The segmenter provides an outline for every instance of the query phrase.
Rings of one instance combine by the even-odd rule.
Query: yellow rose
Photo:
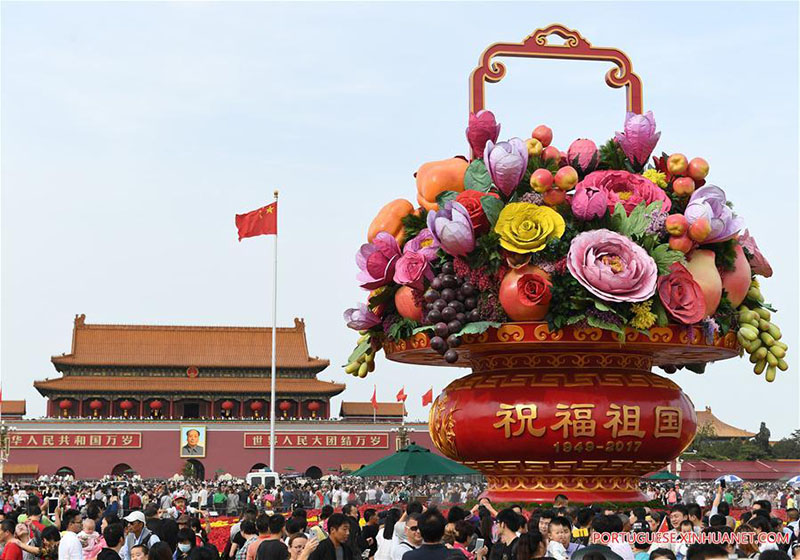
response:
[[[563,217],[550,207],[523,202],[507,204],[500,213],[495,226],[495,231],[500,237],[500,243],[503,248],[509,251],[522,254],[537,252],[543,250],[549,240],[560,238],[565,232],[565,223]]]

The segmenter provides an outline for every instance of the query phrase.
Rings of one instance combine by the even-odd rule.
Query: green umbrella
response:
[[[664,470],[653,473],[645,478],[649,480],[676,480],[680,478],[676,475]]]
[[[456,462],[433,453],[425,448],[411,443],[406,448],[385,457],[352,473],[352,475],[365,477],[376,476],[404,476],[427,475],[479,475],[480,473]]]

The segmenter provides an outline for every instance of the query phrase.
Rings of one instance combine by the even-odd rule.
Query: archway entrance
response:
[[[304,474],[306,478],[316,479],[320,479],[323,474],[322,470],[316,466],[312,466],[307,468]]]
[[[256,463],[251,467],[249,472],[255,472],[265,470],[269,470],[268,466],[264,463]]]
[[[110,475],[115,476],[131,476],[137,474],[135,470],[131,466],[126,463],[121,463],[114,466]]]
[[[205,469],[203,465],[199,460],[194,459],[190,459],[186,462],[187,467],[191,466],[191,470],[192,472],[190,476],[192,476],[196,479],[201,480],[205,480]],[[185,469],[184,475],[188,474],[186,471],[189,469]]]
[[[71,476],[74,478],[75,474],[74,470],[70,467],[65,466],[61,466],[55,473],[55,476]]]

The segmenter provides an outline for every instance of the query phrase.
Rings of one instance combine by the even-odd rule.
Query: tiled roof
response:
[[[710,425],[713,429],[716,437],[725,438],[744,438],[755,437],[755,433],[740,429],[723,422],[713,415],[710,407],[706,407],[704,411],[696,411],[698,428]]]
[[[696,460],[682,461],[680,475],[682,480],[713,480],[723,475],[734,474],[746,481],[775,481],[786,480],[796,475],[800,475],[800,460],[791,460],[769,461],[765,460],[749,461],[726,461]]]
[[[7,463],[4,467],[4,474],[9,475],[37,475],[39,471],[39,467],[38,464],[19,464]]]
[[[189,393],[248,394],[268,395],[270,391],[270,379],[263,377],[201,377],[194,378],[182,377],[140,377],[70,376],[34,382],[34,387],[45,396],[52,393],[109,393],[125,394],[146,393],[149,397],[166,393]],[[276,392],[280,394],[292,393],[326,395],[335,395],[344,391],[346,385],[310,378],[302,379],[277,377],[276,382]]]
[[[21,416],[25,415],[26,411],[26,400],[2,400],[2,416]]]
[[[50,358],[55,365],[114,366],[194,367],[271,368],[271,328],[256,327],[174,326],[146,325],[115,325],[85,324],[85,314],[75,317],[71,353]],[[277,328],[277,368],[300,368],[321,370],[329,365],[329,361],[315,357],[309,357],[304,322],[297,318],[293,327]]]
[[[367,416],[372,417],[374,410],[371,402],[341,402],[340,417]],[[405,413],[404,403],[395,402],[379,402],[377,405],[377,411],[375,411],[375,416],[382,417],[388,416],[397,417],[402,417]]]

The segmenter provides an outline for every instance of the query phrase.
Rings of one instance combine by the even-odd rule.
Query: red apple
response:
[[[734,248],[736,255],[733,271],[721,271],[722,287],[726,292],[728,298],[733,306],[737,307],[743,302],[750,287],[751,279],[751,268],[742,248],[738,243]]]
[[[708,219],[704,217],[698,219],[689,227],[688,234],[692,240],[698,243],[702,243],[708,236],[711,232],[711,225]]]
[[[695,183],[693,179],[689,177],[682,177],[675,179],[672,185],[673,191],[678,195],[683,196],[687,196],[693,193],[695,189]]]
[[[697,157],[699,158],[693,158],[688,164],[688,175],[694,180],[698,182],[705,179],[709,172],[709,165],[705,159]]]
[[[553,146],[548,146],[543,150],[542,156],[546,162],[548,160],[553,160],[560,161],[561,156],[561,152],[557,148]]]
[[[690,252],[694,246],[694,242],[685,234],[674,236],[670,237],[668,244],[671,249],[683,252],[685,254]]]
[[[543,198],[546,205],[553,207],[557,206],[563,203],[566,199],[566,192],[559,189],[550,189],[543,194]]]
[[[527,265],[517,269],[511,269],[503,278],[499,291],[499,300],[507,315],[514,321],[532,321],[544,319],[548,311],[550,302],[549,288],[547,288],[548,293],[543,296],[539,304],[532,304],[524,294],[520,294],[519,279],[526,275],[537,274],[549,282],[550,276],[538,267],[531,265]],[[547,192],[560,192],[555,190]]]
[[[700,287],[705,297],[706,305],[706,316],[710,316],[714,314],[720,302],[722,291],[722,281],[715,263],[715,254],[713,251],[704,249],[696,249],[687,254],[686,267]]]
[[[571,166],[566,166],[559,169],[555,175],[555,179],[554,181],[556,186],[563,191],[569,191],[574,188],[578,181],[578,172]]]
[[[538,193],[543,193],[550,189],[553,184],[553,175],[549,170],[542,168],[534,171],[531,176],[530,183],[532,189]]]
[[[670,155],[667,161],[667,168],[672,175],[683,175],[686,171],[688,167],[688,161],[685,155],[678,153]]]
[[[403,286],[396,292],[394,300],[398,312],[402,317],[416,321],[421,323],[423,316],[423,309],[415,301],[413,296],[412,289],[408,286]]]
[[[671,214],[666,219],[665,226],[668,233],[673,236],[679,236],[684,234],[687,232],[689,225],[688,221],[683,214]]]
[[[543,147],[547,147],[551,144],[553,136],[552,128],[551,129],[545,125],[538,125],[533,131],[531,136],[536,139],[540,141]]]

